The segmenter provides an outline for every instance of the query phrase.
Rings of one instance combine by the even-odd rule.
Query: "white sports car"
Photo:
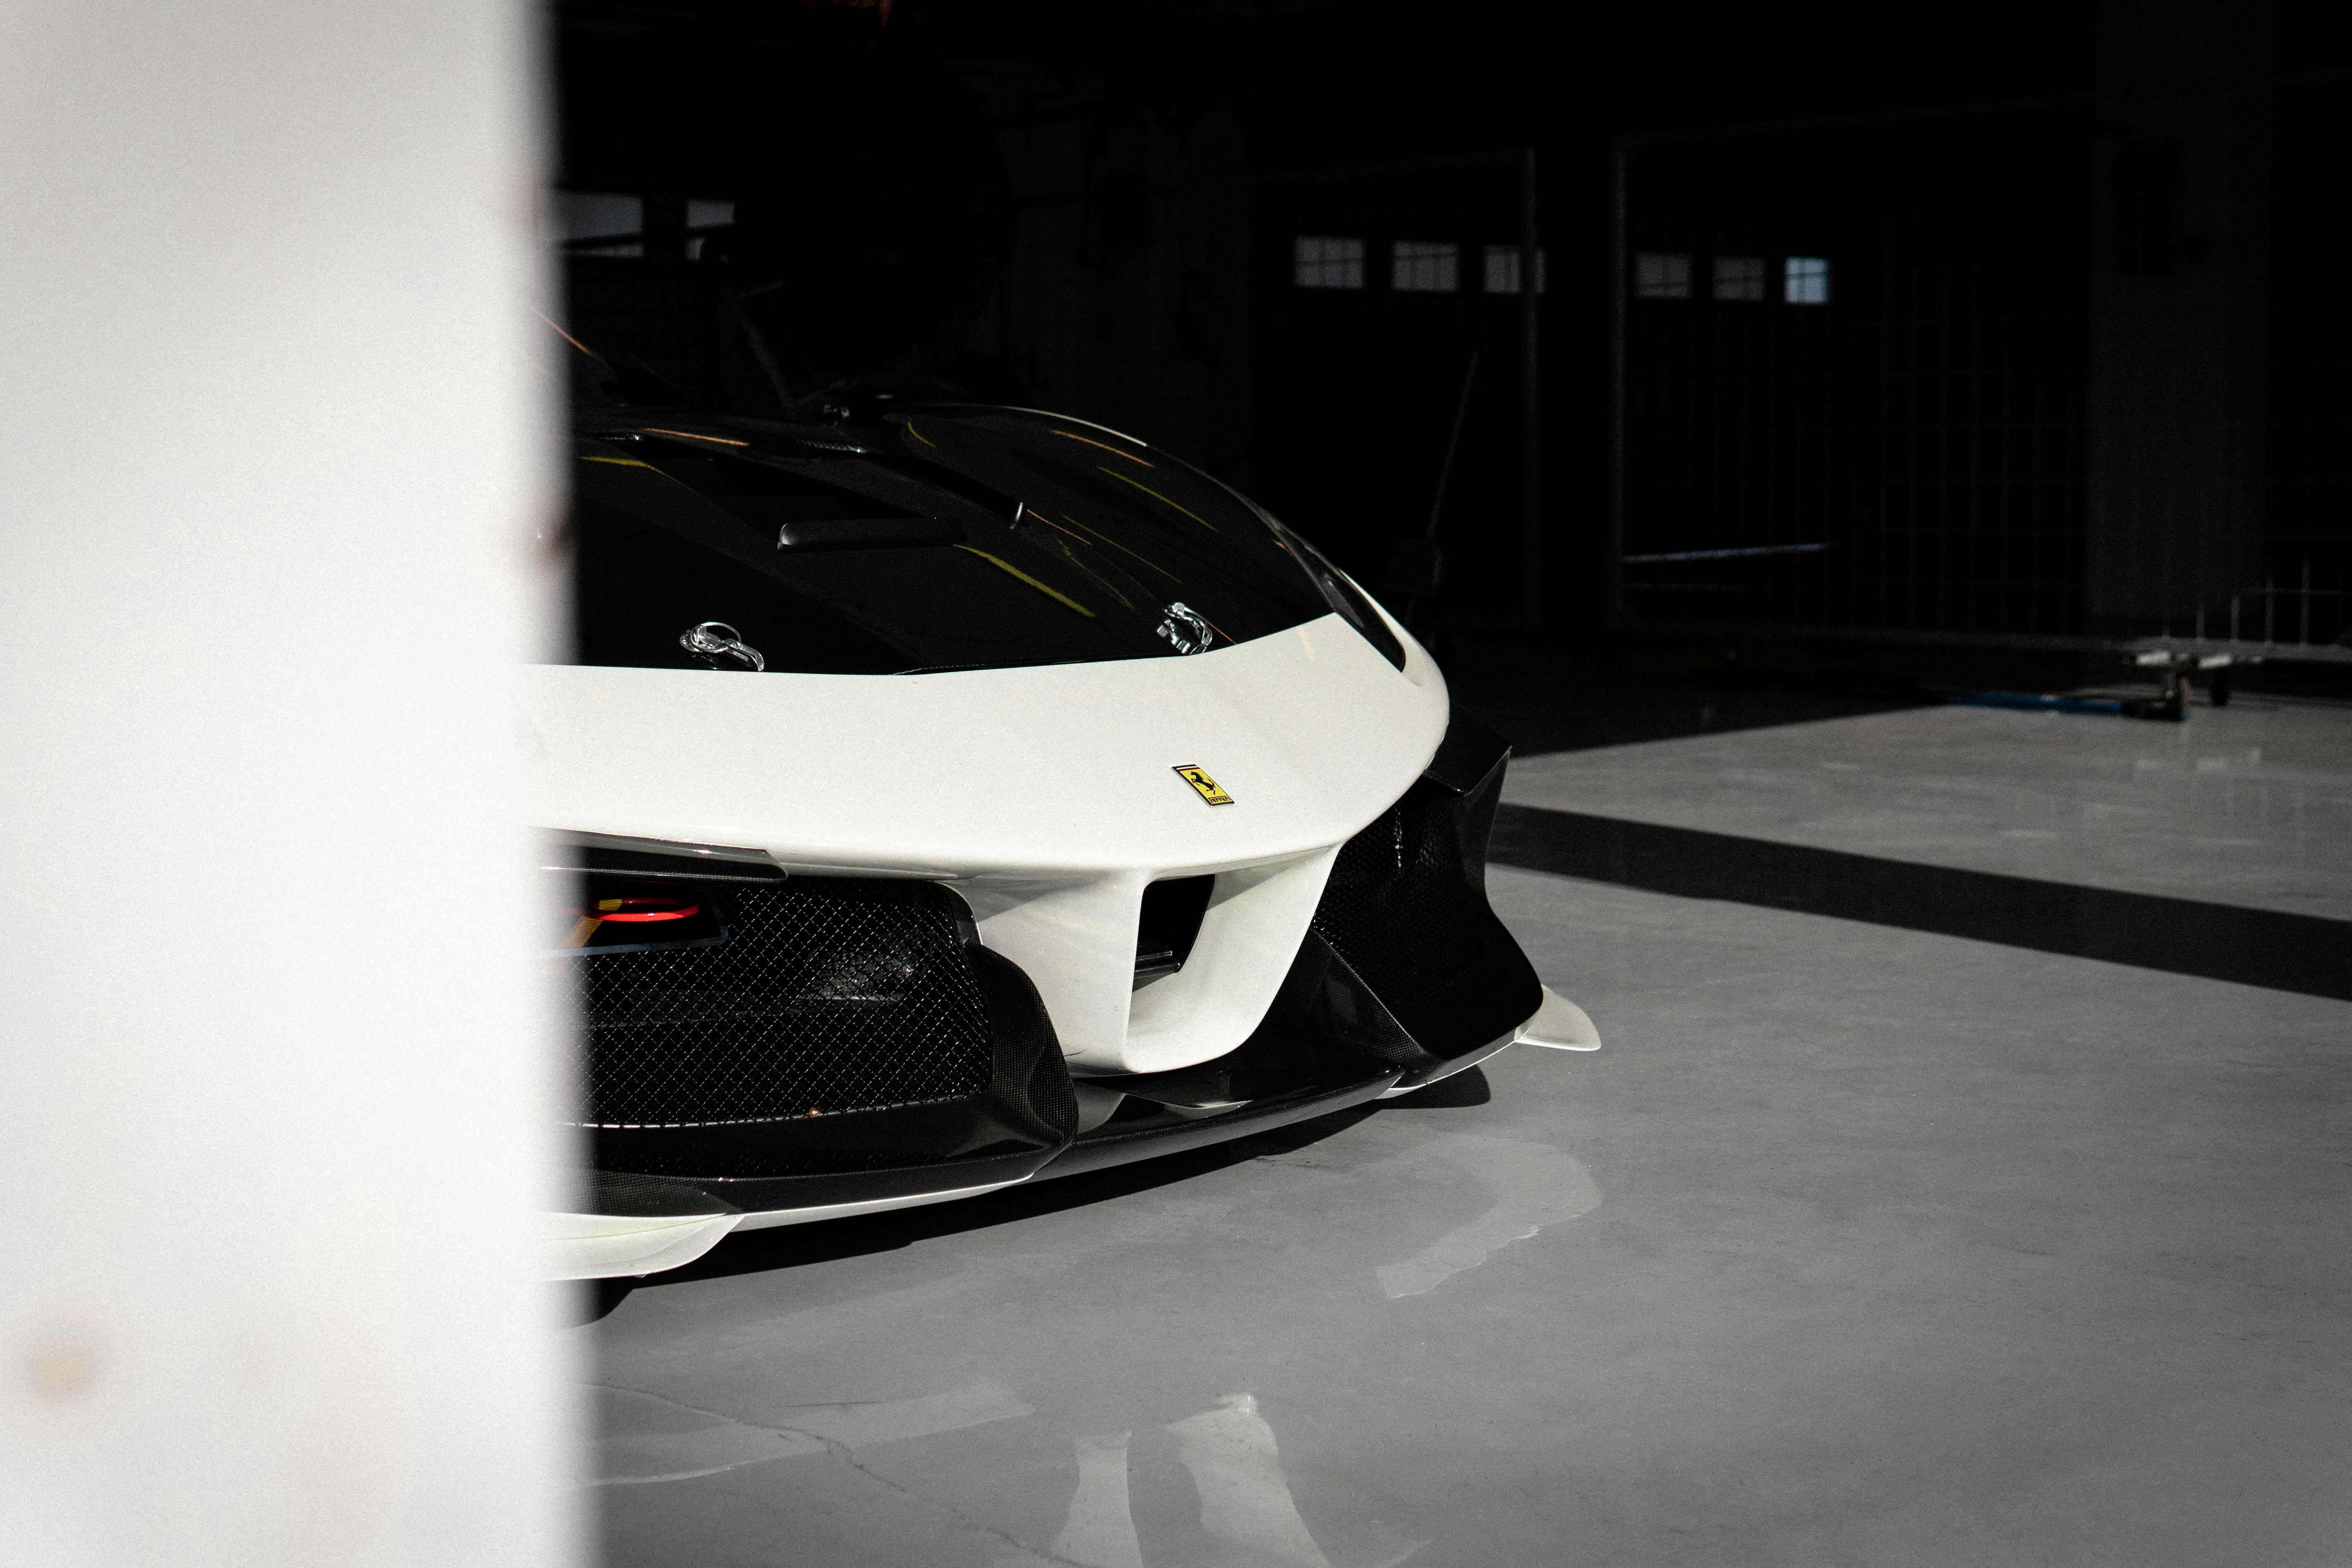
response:
[[[905,384],[854,386],[789,423],[718,418],[617,401],[602,362],[585,355],[573,471],[574,658],[525,672],[526,724],[539,825],[548,831],[551,950],[582,1017],[585,1060],[577,1118],[593,1155],[582,1212],[552,1217],[559,1278],[637,1276],[690,1262],[732,1232],[942,1200],[1197,1146],[1427,1085],[1524,1037],[1591,1045],[1583,1015],[1545,990],[1484,896],[1484,853],[1508,747],[1450,703],[1433,659],[1347,577],[1264,510],[1192,467],[1115,431],[1046,412],[912,399]]]

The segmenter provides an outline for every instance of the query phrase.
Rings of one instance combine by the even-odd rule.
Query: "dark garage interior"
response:
[[[2341,1568],[2352,1554],[2352,8],[2311,0],[1422,7],[994,0],[14,0],[0,24],[0,1568]]]
[[[2313,666],[2345,631],[2340,292],[2343,25],[2326,7],[2150,5],[1800,17],[1731,8],[1590,19],[1550,34],[1508,10],[1463,25],[1360,27],[1312,6],[1150,13],[938,3],[926,7],[566,5],[558,11],[561,225],[572,325],[662,371],[705,406],[753,408],[771,398],[722,299],[780,279],[740,306],[767,323],[795,394],[862,373],[917,373],[1093,418],[1199,460],[1304,528],[1366,584],[1388,589],[1454,668],[1553,674],[1764,663],[1895,689],[1916,679],[2114,679],[2107,656],[2148,637]],[[1538,298],[1517,291],[1520,250],[1538,251]],[[2282,667],[2254,682],[2328,684]]]
[[[2352,10],[2311,0],[1984,0],[1975,6],[1084,5],[1070,0],[23,0],[0,16],[0,871],[8,1135],[0,1148],[0,1563],[44,1568],[1517,1568],[1523,1564],[2340,1568],[2352,1546]]]
[[[1192,459],[1257,498],[1374,592],[1444,663],[1454,698],[1514,742],[1486,886],[1542,978],[1591,1014],[1598,1056],[1517,1047],[1428,1090],[1215,1147],[954,1204],[737,1237],[685,1269],[595,1287],[577,1315],[597,1415],[588,1488],[606,1563],[740,1564],[2299,1563],[2337,1561],[2347,1537],[2344,1104],[2352,1069],[2352,395],[2344,374],[2352,33],[2340,8],[2281,0],[1955,7],[1357,10],[1301,4],[1136,8],[940,0],[774,5],[566,0],[553,13],[564,324],[674,401],[750,415],[892,385],[1063,411]]]

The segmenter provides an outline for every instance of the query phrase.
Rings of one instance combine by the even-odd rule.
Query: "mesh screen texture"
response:
[[[951,896],[926,884],[865,884],[808,878],[780,886],[721,891],[732,935],[716,947],[611,954],[570,961],[588,1050],[588,1100],[583,1124],[604,1127],[710,1126],[929,1103],[977,1095],[989,1088],[994,1055],[981,990],[965,961]]]
[[[1422,998],[1477,963],[1482,956],[1481,898],[1466,879],[1457,824],[1463,802],[1422,783],[1342,847],[1334,865],[1312,926],[1383,1000],[1396,1006]]]

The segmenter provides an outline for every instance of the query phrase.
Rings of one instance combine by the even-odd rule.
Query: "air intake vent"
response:
[[[1342,847],[1333,866],[1313,927],[1392,1006],[1426,996],[1476,965],[1484,948],[1484,927],[1489,917],[1476,863],[1465,864],[1460,798],[1423,781]]]
[[[1196,939],[1216,879],[1212,876],[1161,879],[1150,884],[1143,895],[1139,912],[1134,975],[1137,983],[1181,970]]]
[[[1458,710],[1432,766],[1406,795],[1339,849],[1312,927],[1382,1004],[1422,1049],[1439,1058],[1457,1056],[1506,1034],[1540,1005],[1542,989],[1526,958],[1488,905],[1485,889],[1486,850],[1509,751],[1506,742]]]
[[[935,884],[799,878],[777,886],[704,884],[727,932],[717,944],[569,958],[587,1038],[588,1079],[583,1124],[604,1128],[721,1126],[935,1103],[980,1095],[991,1086],[994,1049],[982,994],[964,953],[967,911],[953,895]]]

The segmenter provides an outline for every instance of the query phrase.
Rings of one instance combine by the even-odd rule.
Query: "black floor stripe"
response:
[[[1927,931],[2331,998],[2352,1000],[2352,922],[1966,870],[1564,811],[1506,805],[1498,809],[1489,857],[1493,862],[1684,896],[1727,900]]]

